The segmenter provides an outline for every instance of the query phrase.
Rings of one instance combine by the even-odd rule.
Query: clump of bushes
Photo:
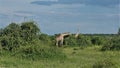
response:
[[[94,38],[94,35],[91,39],[92,44],[95,45],[104,45],[106,43],[107,39],[103,36],[95,36]]]
[[[73,46],[86,46],[84,47],[92,45],[90,37],[82,35],[81,33],[78,37],[79,38],[75,38],[74,35],[73,35],[66,39],[65,40],[66,45]]]
[[[66,57],[66,56],[63,52],[62,54],[62,50],[55,47],[53,47],[47,46],[43,44],[39,45],[29,44],[31,45],[27,45],[23,47],[22,47],[12,55],[25,59],[30,59],[34,60],[41,59],[65,59]]]
[[[112,60],[108,59],[104,59],[104,60],[96,62],[93,66],[93,68],[116,68],[115,64]]]
[[[70,36],[67,38],[65,38],[64,43],[65,45],[74,46],[78,45],[77,40],[73,37],[75,36],[70,35],[72,36]]]
[[[110,50],[120,50],[120,37],[115,37],[108,42],[108,43],[103,46],[101,50],[103,51]]]
[[[108,41],[106,40],[109,40],[109,36],[107,35],[102,34],[104,35],[99,35],[93,34],[95,35],[89,34],[78,34],[80,35],[76,38],[75,39],[74,34],[72,35],[66,39],[65,40],[66,45],[73,46],[83,46],[81,47],[85,46],[83,47],[94,45],[103,45],[107,43]]]
[[[4,49],[10,51],[11,51],[23,45],[24,44],[25,44],[32,41],[32,40],[37,39],[38,39],[38,36],[40,32],[40,30],[37,25],[36,25],[34,21],[30,21],[28,22],[24,22],[20,24],[12,23],[10,24],[6,27],[0,31],[0,41],[1,45],[3,48]]]
[[[43,33],[39,35],[39,40],[43,41],[42,42],[50,45],[51,44],[52,46],[53,42],[51,38],[52,37],[46,34]],[[53,40],[54,40],[54,39],[53,38]]]
[[[54,58],[55,59],[63,59],[67,56],[63,53],[62,54],[62,50],[58,48],[51,46],[49,45],[51,45],[51,41],[49,36],[47,34],[43,34],[41,33],[39,28],[35,23],[34,21],[27,21],[29,22],[24,22],[20,24],[12,23],[8,25],[8,26],[3,29],[0,30],[0,51],[1,49],[5,51],[7,52],[5,53],[8,53],[13,56],[20,58],[31,59],[35,60],[36,59],[50,58],[50,59]]]
[[[92,39],[88,36],[86,36],[80,35],[77,40],[78,45],[81,46],[91,46],[92,45],[91,40]]]

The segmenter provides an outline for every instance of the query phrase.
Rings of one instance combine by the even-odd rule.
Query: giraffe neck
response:
[[[70,33],[64,33],[60,35],[64,36],[62,37],[70,35]]]

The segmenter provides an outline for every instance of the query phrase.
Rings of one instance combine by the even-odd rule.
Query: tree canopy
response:
[[[27,42],[31,42],[33,40],[38,38],[38,35],[36,34],[40,33],[40,29],[39,28],[35,23],[34,21],[30,21],[28,22],[24,22],[20,24],[12,23],[8,25],[8,26],[3,29],[0,30],[0,36],[1,40],[0,38],[1,44],[1,45],[4,49],[11,50],[15,48],[20,46],[21,45],[25,44]]]

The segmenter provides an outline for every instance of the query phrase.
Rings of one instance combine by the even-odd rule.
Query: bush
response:
[[[37,25],[36,25],[34,21],[31,21],[27,22],[23,22],[21,25],[14,23],[9,24],[8,26],[3,29],[0,29],[0,41],[2,48],[9,51],[13,51],[13,50],[18,48],[19,47],[24,44],[29,43],[34,40],[37,39],[39,39],[38,36],[40,32],[40,30]]]
[[[106,42],[107,41],[105,37],[103,36],[94,36],[96,37],[92,37],[91,41],[93,45],[104,45]]]
[[[100,61],[94,64],[93,67],[94,68],[116,68],[115,65],[115,63],[109,59],[105,59],[102,61]]]
[[[63,52],[62,54],[62,50],[54,47],[51,47],[41,43],[38,44],[40,45],[29,44],[25,46],[19,47],[21,48],[12,55],[25,59],[30,59],[34,60],[41,59],[65,59],[66,57],[66,56]]]
[[[79,38],[77,40],[78,45],[81,46],[88,46],[92,45],[91,40],[92,39],[88,36],[81,36],[83,35],[79,36]]]
[[[102,48],[101,50],[103,51],[110,50],[120,50],[120,37],[114,37],[113,39],[108,42],[110,43],[105,44]]]
[[[77,40],[72,36],[71,36],[67,38],[66,37],[64,43],[65,45],[74,46],[78,45]]]
[[[120,50],[120,44],[111,44],[109,45],[104,45],[101,50],[103,51],[110,50]]]
[[[5,36],[3,36],[0,41],[1,45],[3,49],[11,51],[17,48],[21,45],[22,45],[23,40],[22,42],[21,38],[17,38]]]
[[[65,39],[65,43],[68,43],[65,45],[76,46],[87,46],[92,45],[90,37],[82,35],[78,35],[80,36],[77,38],[74,37],[74,35],[72,36],[68,37],[70,38]]]
[[[40,35],[39,36],[39,40],[40,40],[45,43],[52,44],[52,42],[50,38],[51,37],[46,34],[42,34]]]

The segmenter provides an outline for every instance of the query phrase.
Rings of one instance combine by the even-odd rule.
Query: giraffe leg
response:
[[[62,39],[60,43],[61,47],[63,46],[63,41]]]
[[[58,41],[56,41],[56,45],[58,48]]]

